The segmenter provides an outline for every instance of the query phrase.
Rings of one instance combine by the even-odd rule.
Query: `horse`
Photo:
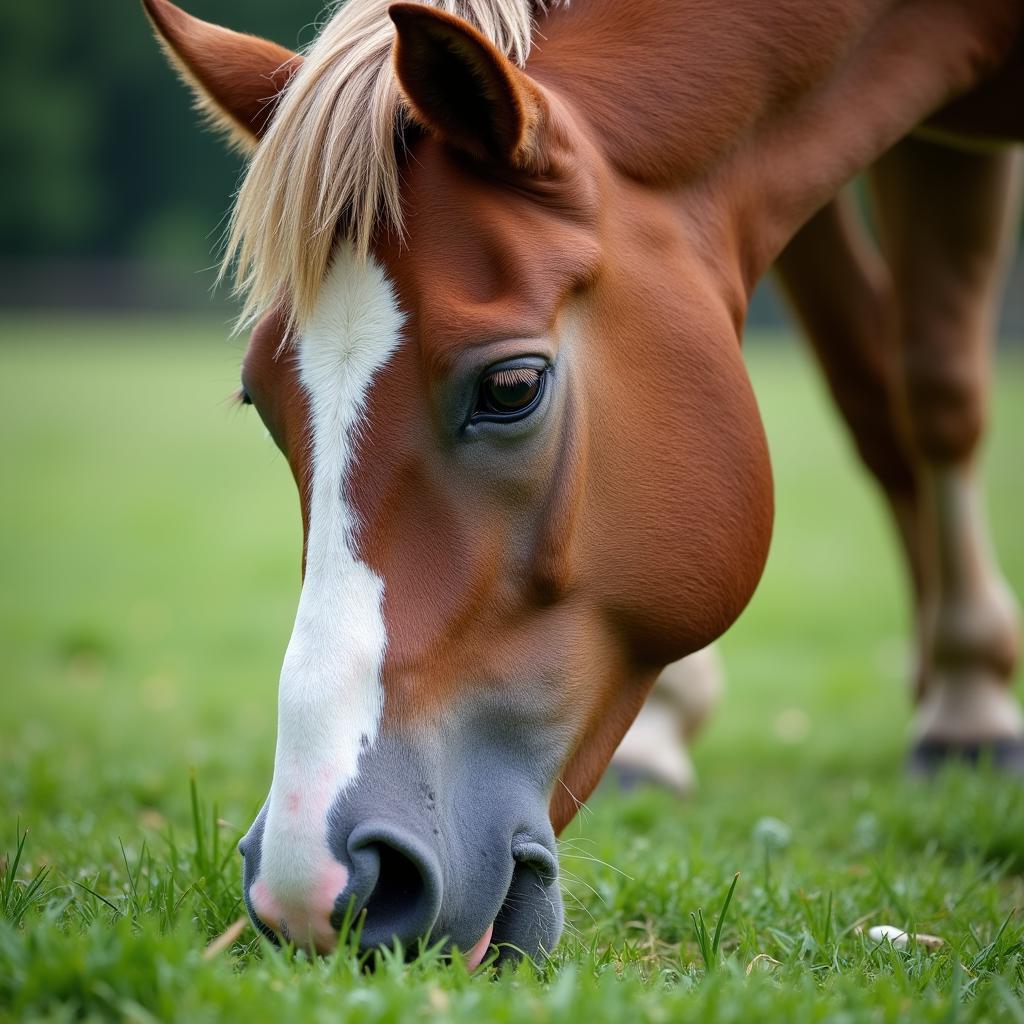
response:
[[[913,766],[926,770],[949,758],[987,756],[1009,772],[1024,767],[1024,724],[1010,685],[1018,654],[1018,617],[988,541],[974,461],[985,418],[985,370],[995,305],[1019,208],[1020,161],[1011,143],[1024,138],[1024,8],[1006,0],[633,0],[438,0],[435,4],[358,0],[336,7],[304,54],[198,20],[166,0],[142,0],[159,40],[210,122],[250,155],[225,244],[250,334],[239,399],[253,405],[289,464],[300,494],[304,530],[302,590],[280,677],[277,744],[269,796],[242,842],[244,904],[265,937],[326,953],[357,914],[364,948],[442,939],[475,969],[495,946],[500,958],[553,949],[563,926],[555,838],[591,792],[661,674],[721,636],[748,603],[762,573],[773,525],[773,486],[765,438],[740,349],[751,289],[775,264],[864,459],[887,499],[907,556],[918,622]],[[880,243],[867,236],[843,187],[864,170],[872,183]]]

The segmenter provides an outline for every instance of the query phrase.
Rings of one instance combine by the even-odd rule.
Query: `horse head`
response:
[[[277,749],[270,794],[243,842],[245,904],[263,933],[328,951],[347,912],[365,912],[364,945],[444,937],[478,963],[491,942],[533,953],[556,942],[562,918],[555,838],[593,788],[662,666],[712,642],[736,619],[758,582],[768,547],[773,504],[765,441],[739,350],[740,311],[731,274],[702,220],[687,217],[673,191],[638,182],[616,164],[571,88],[578,69],[525,65],[532,13],[520,0],[476,0],[458,6],[471,21],[421,5],[349,0],[302,59],[274,45],[199,22],[163,0],[145,0],[161,39],[214,118],[254,153],[236,212],[234,245],[258,320],[241,370],[244,390],[289,463],[299,489],[304,529],[303,586],[281,674]]]

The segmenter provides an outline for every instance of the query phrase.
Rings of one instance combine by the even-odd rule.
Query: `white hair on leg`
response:
[[[718,703],[724,688],[724,675],[720,658],[712,645],[666,667],[660,675],[640,712],[616,751],[611,764],[626,776],[648,779],[681,793],[691,792],[696,786],[696,774],[686,746]]]

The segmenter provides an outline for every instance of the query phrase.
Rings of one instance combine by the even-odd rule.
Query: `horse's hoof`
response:
[[[912,747],[908,759],[908,769],[910,774],[921,777],[932,777],[945,765],[951,762],[966,764],[971,766],[988,765],[1001,774],[1024,778],[1024,737],[968,743],[934,740],[920,740]]]
[[[625,793],[631,793],[647,790],[659,790],[670,793],[682,798],[690,795],[694,787],[692,781],[688,784],[680,785],[679,781],[669,779],[664,775],[643,766],[613,760],[603,776],[601,788],[615,790]]]

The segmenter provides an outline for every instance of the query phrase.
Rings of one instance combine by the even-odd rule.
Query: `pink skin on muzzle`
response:
[[[299,901],[283,901],[274,897],[263,879],[259,879],[251,885],[250,898],[254,910],[263,923],[279,935],[286,934],[291,941],[300,946],[312,946],[321,954],[329,953],[336,945],[338,936],[330,921],[337,897],[347,888],[349,875],[347,869],[336,860],[325,858],[315,884]]]

